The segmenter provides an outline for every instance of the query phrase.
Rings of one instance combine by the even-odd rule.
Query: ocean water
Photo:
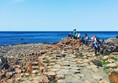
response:
[[[22,32],[16,31],[14,32],[0,32],[0,45],[10,45],[23,44],[38,43],[56,43],[58,42],[63,38],[67,37],[70,32],[71,34],[71,31],[53,31],[47,32],[49,31],[43,32],[38,31],[40,32],[32,32],[24,31]],[[101,39],[105,39],[105,40],[109,38],[113,38],[117,36],[118,35],[118,31],[110,32],[96,32],[98,31],[94,32],[92,32],[88,31],[90,32],[84,31],[86,32],[80,32],[81,36],[84,36],[84,34],[88,34],[89,37],[93,37],[91,36],[95,35]]]

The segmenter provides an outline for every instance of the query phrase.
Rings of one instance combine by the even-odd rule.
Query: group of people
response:
[[[83,41],[83,43],[88,46],[91,45],[92,47],[93,49],[94,47],[95,53],[96,54],[100,53],[102,45],[104,44],[104,40],[101,41],[100,38],[96,37],[97,36],[92,36],[90,40],[89,36],[86,34],[85,33],[84,37],[81,37],[81,34],[76,31],[76,29],[74,29],[73,32],[68,35],[70,37],[73,39],[80,39],[82,43]]]

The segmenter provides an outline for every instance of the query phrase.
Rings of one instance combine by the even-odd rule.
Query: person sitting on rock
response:
[[[84,45],[85,42],[84,37],[82,37],[81,40],[81,41]]]
[[[9,64],[5,62],[3,65],[3,69],[7,70],[8,68],[9,70]]]
[[[3,69],[8,70],[10,66],[9,65],[7,58],[2,58],[2,63],[3,61],[2,68]]]
[[[78,39],[78,33],[75,33],[74,39]]]

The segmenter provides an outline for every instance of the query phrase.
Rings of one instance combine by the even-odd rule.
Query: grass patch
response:
[[[106,60],[108,59],[101,61],[99,61],[99,65],[100,64],[103,66],[107,64],[108,64],[110,63]]]
[[[110,68],[114,69],[118,67],[114,66],[114,67],[107,66],[105,66],[104,69],[109,69]]]
[[[113,69],[118,68],[116,66],[112,67],[108,66],[104,66],[103,70],[106,74],[110,73],[108,71],[108,69],[112,68]]]
[[[102,53],[104,54],[102,55],[108,55],[112,52],[108,51],[106,51]]]
[[[114,83],[111,79],[110,82],[110,83]]]
[[[95,56],[100,56],[100,54],[95,54]]]
[[[100,62],[102,63],[100,64],[105,65],[110,63],[106,60],[104,60]]]
[[[25,80],[21,79],[18,81],[22,82]]]
[[[110,59],[112,59],[116,61],[118,61],[118,58],[113,57]]]
[[[35,68],[35,70],[39,70],[41,68]]]
[[[55,78],[54,80],[52,80],[48,83],[56,83],[56,82]]]

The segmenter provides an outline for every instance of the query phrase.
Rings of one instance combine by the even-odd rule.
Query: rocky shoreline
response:
[[[117,39],[109,39],[105,42],[108,43],[105,45],[106,49],[110,49],[109,54],[103,55],[99,54],[101,55],[96,56],[94,53],[94,49],[89,46],[84,45],[81,41],[67,38],[65,38],[56,44],[27,44],[23,45],[5,46],[6,47],[2,46],[0,48],[0,56],[1,60],[0,61],[0,65],[3,65],[4,61],[2,61],[4,57],[4,60],[7,59],[10,67],[9,68],[6,72],[6,70],[1,71],[0,76],[0,80],[5,83],[27,83],[25,82],[32,83],[110,83],[110,80],[114,81],[111,79],[113,78],[109,78],[109,76],[113,71],[118,72],[118,48],[118,43]],[[6,76],[2,77],[4,73],[5,75]]]

